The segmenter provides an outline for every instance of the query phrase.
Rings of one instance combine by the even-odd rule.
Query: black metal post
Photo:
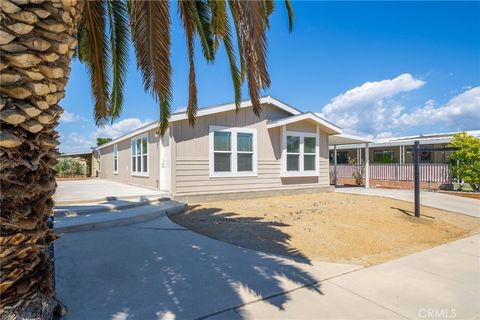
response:
[[[419,145],[419,141],[415,141],[414,144],[414,197],[415,215],[416,217],[420,217],[420,181],[419,162],[419,157],[420,150]]]

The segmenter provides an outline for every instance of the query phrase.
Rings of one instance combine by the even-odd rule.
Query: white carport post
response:
[[[365,188],[369,188],[369,181],[370,177],[369,166],[369,143],[365,143]]]
[[[334,145],[334,178],[333,176],[334,181],[334,185],[336,188],[337,184],[337,145]]]

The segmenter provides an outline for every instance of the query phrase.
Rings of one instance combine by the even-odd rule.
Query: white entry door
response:
[[[160,144],[160,190],[170,192],[170,182],[171,172],[170,174],[171,167],[170,158],[171,160],[170,153],[170,145],[169,128],[161,139]]]

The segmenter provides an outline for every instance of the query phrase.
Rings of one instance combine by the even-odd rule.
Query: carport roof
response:
[[[329,144],[330,146],[337,145],[344,145],[355,144],[366,143],[370,143],[374,142],[374,140],[370,138],[352,135],[346,134],[338,134],[336,135],[331,135],[329,138]]]

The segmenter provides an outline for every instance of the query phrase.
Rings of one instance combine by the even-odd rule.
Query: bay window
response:
[[[209,144],[210,154],[209,158],[210,176],[230,177],[235,176],[241,176],[256,175],[257,166],[256,161],[256,129],[244,128],[231,128],[214,126],[210,126],[209,139]]]
[[[131,157],[132,175],[141,175],[145,176],[148,175],[148,135],[144,135],[144,136],[137,138],[131,140]]]
[[[284,135],[283,166],[283,176],[299,176],[318,175],[318,156],[319,154],[318,135],[314,133],[300,132],[293,132],[285,131],[283,137]]]

